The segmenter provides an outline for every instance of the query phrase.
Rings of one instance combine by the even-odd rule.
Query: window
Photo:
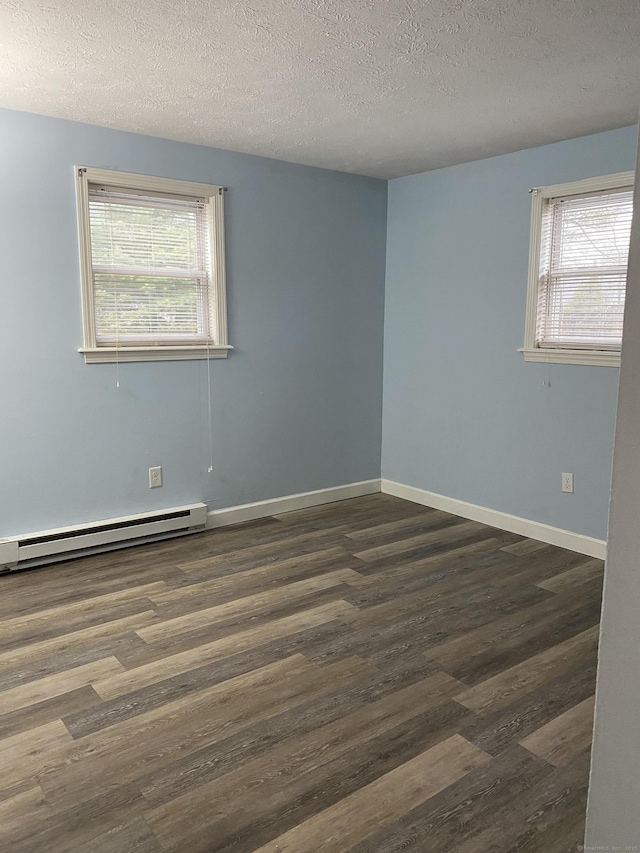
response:
[[[633,172],[626,172],[560,185],[533,189],[528,293],[524,353],[525,360],[582,364],[619,365],[621,345],[630,233],[633,208]]]
[[[81,260],[84,344],[80,350],[88,362],[133,361],[226,357],[230,348],[227,343],[223,214],[223,191],[221,187],[78,166],[76,173]]]

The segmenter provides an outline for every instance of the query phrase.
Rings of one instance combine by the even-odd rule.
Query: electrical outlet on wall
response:
[[[149,468],[149,488],[156,488],[162,486],[162,470],[161,466]]]
[[[574,480],[573,473],[562,473],[562,491],[566,493],[574,493]]]

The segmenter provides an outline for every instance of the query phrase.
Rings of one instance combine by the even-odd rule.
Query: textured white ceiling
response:
[[[0,106],[384,178],[399,176],[637,122],[640,99],[640,2],[636,0],[4,0],[0,14]]]

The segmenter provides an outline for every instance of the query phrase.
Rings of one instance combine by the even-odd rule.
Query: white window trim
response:
[[[86,363],[91,363],[226,358],[232,347],[228,343],[226,296],[226,278],[224,238],[224,187],[192,182],[82,166],[75,166],[78,217],[84,345],[77,350],[84,355]],[[209,229],[212,279],[215,283],[215,325],[213,331],[215,344],[202,344],[174,346],[97,346],[96,337],[90,224],[89,217],[89,183],[99,183],[131,189],[200,197],[206,197],[210,206]]]
[[[535,362],[609,366],[620,366],[620,350],[612,350],[557,348],[536,346],[535,342],[537,318],[540,256],[544,201],[550,198],[628,187],[634,184],[635,171],[628,171],[561,184],[534,188],[531,192],[532,198],[529,261],[524,346],[518,350],[524,355],[525,361]]]

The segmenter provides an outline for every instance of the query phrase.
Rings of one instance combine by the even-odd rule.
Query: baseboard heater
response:
[[[204,529],[207,519],[207,508],[204,502],[190,505],[170,508],[158,511],[102,520],[91,523],[42,531],[15,537],[0,539],[0,573],[58,561],[192,532]]]

